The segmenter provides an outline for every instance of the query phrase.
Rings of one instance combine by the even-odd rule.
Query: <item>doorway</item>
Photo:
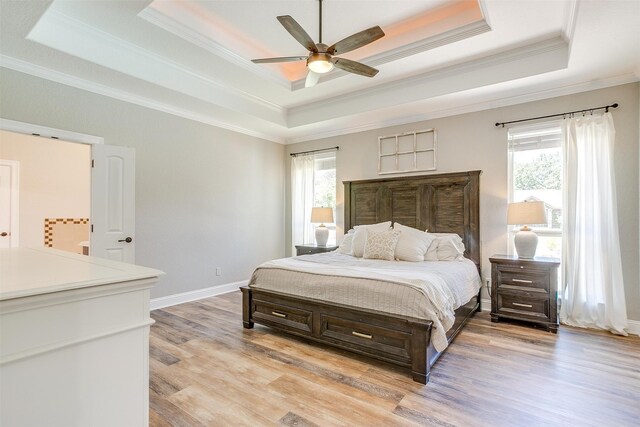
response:
[[[5,186],[0,186],[0,198],[18,197],[18,202],[11,205],[11,210],[1,210],[0,227],[17,227],[17,234],[11,233],[8,246],[16,247],[43,246],[130,263],[135,262],[135,151],[130,148],[103,144],[103,138],[8,120],[0,118],[0,158],[19,164],[18,180],[20,187],[18,191],[4,192]],[[3,177],[8,173],[6,169],[0,169]]]
[[[3,209],[1,221],[11,228],[8,237],[10,244],[5,247],[31,247],[44,246],[80,254],[88,252],[90,226],[89,222],[91,197],[91,148],[87,145],[0,130],[0,157],[3,178],[13,171],[14,180],[10,180],[11,186],[9,190],[11,199],[17,200],[17,206],[11,205],[11,210]],[[7,185],[3,187],[3,195]]]
[[[19,207],[19,162],[0,158],[0,249],[3,248],[17,247],[19,240],[19,221],[18,217]]]

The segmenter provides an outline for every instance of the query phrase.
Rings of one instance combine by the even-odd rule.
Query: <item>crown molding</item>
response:
[[[202,114],[180,108],[145,97],[111,87],[47,68],[5,55],[0,54],[0,66],[37,77],[109,97],[173,115],[224,129],[281,144],[285,144],[285,139],[278,135],[265,133],[213,119],[210,115]]]
[[[564,38],[565,37],[569,44],[569,53],[571,56],[571,50],[574,38],[575,30],[577,24],[580,2],[580,0],[573,0],[567,3],[568,10],[567,15],[567,20],[563,29]]]
[[[291,83],[280,75],[265,67],[261,67],[246,59],[238,55],[197,31],[175,20],[170,18],[160,11],[153,8],[153,1],[149,6],[142,10],[137,16],[156,26],[185,40],[190,43],[202,48],[215,55],[229,62],[276,84],[288,90],[291,90]],[[167,3],[163,7],[172,7],[172,3]]]
[[[92,135],[58,129],[23,122],[0,118],[0,129],[17,133],[29,135],[33,135],[45,138],[49,138],[84,144],[104,144],[104,138]]]
[[[439,68],[365,89],[349,93],[348,100],[343,96],[336,96],[309,104],[289,108],[287,119],[288,127],[292,128],[326,120],[337,118],[347,114],[351,115],[370,111],[372,105],[379,105],[378,109],[461,91],[481,86],[498,83],[566,68],[568,61],[568,49],[566,40],[560,35],[556,34],[550,38],[502,51],[469,61]]]
[[[525,94],[496,98],[477,103],[469,104],[443,110],[434,111],[423,114],[399,117],[389,120],[377,120],[353,126],[347,126],[324,131],[312,130],[307,134],[295,137],[285,138],[279,135],[269,134],[215,120],[209,116],[178,108],[127,92],[72,76],[4,55],[0,54],[0,66],[37,77],[152,109],[220,128],[281,144],[293,144],[401,125],[514,105],[626,84],[640,81],[640,74],[634,72],[593,81],[583,82]],[[7,123],[5,119],[1,123]]]
[[[358,61],[373,67],[379,66],[394,61],[443,46],[490,31],[492,30],[485,20],[481,20],[433,36],[374,55],[364,58]],[[328,81],[351,74],[337,69],[335,71],[320,78],[319,83]],[[305,78],[294,81],[291,85],[292,90],[299,90],[305,88]]]
[[[277,124],[284,124],[285,109],[280,106],[262,98],[241,90],[218,82],[182,66],[176,62],[96,28],[56,10],[50,9],[29,33],[27,39],[65,52],[90,62],[112,69],[166,88],[175,90],[221,107],[253,115]],[[105,63],[104,57],[117,58],[120,62]],[[157,71],[150,74],[149,69]],[[83,40],[78,44],[76,40]]]
[[[634,73],[627,73],[622,75],[614,76],[594,81],[587,81],[529,93],[522,95],[505,96],[476,103],[458,106],[453,108],[435,111],[416,115],[400,117],[388,120],[379,120],[353,126],[332,129],[324,132],[315,130],[308,134],[286,139],[285,144],[294,144],[378,129],[394,126],[402,125],[481,111],[516,105],[584,92],[612,87],[640,81],[640,77]]]

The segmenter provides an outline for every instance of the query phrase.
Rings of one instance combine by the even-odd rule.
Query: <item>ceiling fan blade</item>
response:
[[[290,62],[302,60],[306,60],[308,56],[293,56],[291,57],[277,57],[271,58],[253,59],[252,62],[255,63],[269,63]]]
[[[292,17],[288,15],[278,16],[277,19],[292,36],[302,45],[308,50],[312,52],[317,52],[318,50],[314,41],[298,23]]]
[[[385,35],[383,31],[379,26],[375,26],[352,35],[336,43],[327,49],[327,53],[334,55],[342,54],[359,48],[379,39]]]
[[[318,82],[320,78],[320,74],[314,72],[310,70],[309,69],[305,82],[305,88],[311,87],[315,86]]]
[[[379,71],[379,70],[364,64],[355,61],[342,58],[335,58],[335,57],[330,60],[336,67],[348,72],[368,77],[372,77],[376,75]]]

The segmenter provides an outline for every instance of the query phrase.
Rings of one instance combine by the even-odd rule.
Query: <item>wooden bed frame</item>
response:
[[[429,379],[431,367],[440,355],[431,344],[432,321],[359,308],[317,300],[313,300],[256,288],[242,287],[243,301],[243,326],[251,329],[255,322],[305,338],[410,368],[415,381],[426,384]],[[432,232],[458,233],[463,239],[465,246],[465,256],[473,261],[480,272],[479,203],[479,178],[481,171],[465,172],[345,182],[345,231],[357,225],[372,224],[391,220],[405,225]],[[457,309],[455,324],[446,334],[450,343],[474,313],[480,310],[480,293],[468,303]]]

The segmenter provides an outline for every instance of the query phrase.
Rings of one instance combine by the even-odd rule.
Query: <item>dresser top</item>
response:
[[[520,263],[525,264],[534,264],[538,263],[555,264],[560,264],[560,259],[551,257],[543,257],[525,258],[521,258],[516,255],[509,255],[495,254],[490,257],[490,262]]]
[[[154,269],[93,257],[75,254],[54,249],[44,248],[22,248],[0,249],[0,300],[5,300],[64,291],[68,290],[161,276],[164,272]]]

